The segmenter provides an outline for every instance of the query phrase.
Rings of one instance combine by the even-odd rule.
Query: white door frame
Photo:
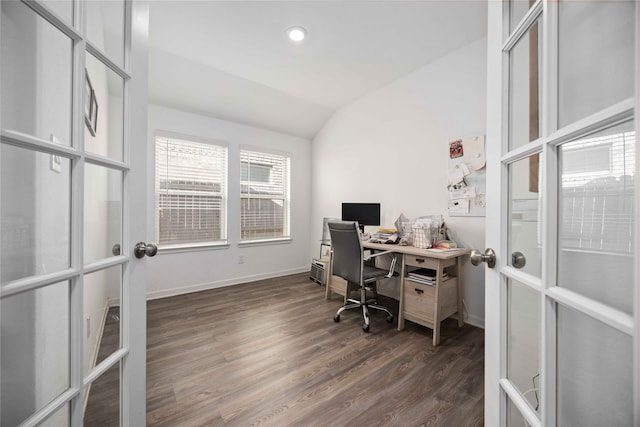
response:
[[[136,259],[133,255],[134,242],[146,241],[146,171],[147,105],[148,21],[149,17],[147,0],[126,0],[125,62],[123,68],[117,65],[95,47],[88,44],[84,37],[84,0],[75,0],[73,25],[61,18],[45,4],[34,1],[23,1],[29,8],[73,40],[73,103],[72,124],[73,146],[64,146],[29,135],[2,128],[2,143],[59,156],[72,160],[71,183],[71,255],[69,268],[53,273],[28,277],[3,284],[0,294],[2,298],[33,290],[64,281],[69,281],[70,297],[70,354],[69,387],[48,404],[24,421],[22,425],[39,425],[60,409],[70,404],[70,424],[76,426],[82,426],[85,395],[92,382],[110,368],[121,362],[120,379],[121,394],[120,423],[125,426],[141,426],[146,424],[146,261]],[[124,79],[124,160],[119,161],[84,153],[83,95],[85,84],[85,60],[88,50],[109,68]],[[90,159],[91,163],[123,171],[123,193],[121,254],[84,265],[83,246],[84,172],[86,159]],[[83,370],[83,279],[86,274],[114,266],[122,266],[121,313],[121,348],[106,359],[85,376]]]
[[[547,129],[542,130],[541,143],[514,150],[505,157],[507,139],[505,118],[509,99],[503,96],[508,67],[503,50],[508,34],[508,25],[503,16],[508,7],[508,1],[488,1],[488,27],[487,132],[487,188],[496,190],[487,194],[486,247],[495,248],[497,256],[495,269],[485,269],[485,424],[492,426],[505,425],[505,393],[510,395],[509,382],[499,380],[506,377],[504,370],[506,334],[506,277],[518,277],[518,272],[508,266],[506,225],[508,221],[507,170],[504,161],[526,156],[538,150],[543,152],[549,173],[555,174],[557,161],[554,144],[590,129],[598,128],[635,115],[636,136],[640,127],[640,89],[637,76],[635,83],[635,98],[626,100],[554,133],[557,124],[550,123],[549,116],[556,116],[556,78],[553,73],[543,74],[542,79],[544,98],[543,112]],[[580,301],[578,296],[564,289],[547,287],[555,275],[555,242],[544,249],[543,258],[547,266],[543,271],[539,286],[529,278],[528,282],[540,290],[542,334],[556,327],[556,301],[576,308],[632,336],[634,341],[634,414],[636,425],[640,425],[640,340],[638,336],[640,329],[640,283],[640,263],[635,258],[634,297],[636,316],[629,316],[595,306],[592,301]],[[541,421],[527,405],[513,401],[532,426],[556,425],[556,396],[552,386],[547,386],[547,392],[542,394],[542,410]],[[555,384],[556,370],[555,358],[556,350],[553,340],[544,339],[541,351],[541,370],[544,374],[543,384]],[[554,242],[556,227],[549,222],[548,213],[556,208],[555,190],[547,183],[544,190],[543,201],[544,210],[542,222],[547,224],[543,236],[546,242]],[[542,14],[547,26],[556,19],[554,2],[540,2],[533,6],[523,21],[531,20]],[[636,6],[636,41],[635,76],[640,74],[640,61],[638,51],[640,47],[640,7]],[[548,63],[554,56],[550,53],[554,46],[548,38],[544,38],[545,59],[552,70],[556,65]],[[640,208],[640,174],[636,173],[636,218]],[[640,227],[635,222],[636,250],[640,238]],[[640,162],[640,150],[636,150],[636,169]],[[552,174],[550,181],[556,182]]]

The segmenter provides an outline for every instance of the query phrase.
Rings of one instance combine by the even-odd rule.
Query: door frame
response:
[[[494,269],[485,268],[485,425],[505,425],[505,393],[509,393],[508,384],[498,380],[505,377],[504,366],[506,342],[506,278],[500,271],[511,269],[508,265],[506,225],[508,221],[507,178],[508,170],[504,162],[506,149],[508,97],[502,95],[508,79],[508,66],[503,49],[510,28],[504,15],[508,12],[508,1],[488,1],[487,66],[487,188],[498,190],[487,194],[486,247],[496,249],[496,265]],[[557,142],[559,138],[566,140],[591,128],[600,128],[623,117],[635,118],[636,136],[640,127],[640,84],[636,76],[634,99],[624,101],[575,124],[551,133],[544,128],[541,135],[545,141],[551,137]],[[618,329],[630,331],[633,340],[634,416],[636,424],[640,424],[640,340],[639,336],[640,326],[640,266],[636,256],[634,270],[634,316],[610,316],[606,323]],[[544,284],[555,276],[555,269],[543,268],[541,283],[541,333],[556,326],[556,313],[555,302],[567,301],[564,289],[547,289]],[[529,406],[515,404],[532,425],[555,425],[556,397],[554,390],[542,394],[542,411],[540,422]],[[555,384],[556,364],[545,362],[555,359],[556,349],[553,340],[543,339],[541,351],[541,370],[545,384]],[[556,6],[554,2],[538,1],[521,21],[532,21],[542,14],[544,25],[554,26],[557,14],[548,11]],[[556,115],[556,79],[543,74],[542,81],[546,103],[543,107],[544,118]],[[544,142],[541,146],[547,168],[552,174],[557,168],[556,144]],[[640,5],[635,8],[636,27],[635,40],[635,77],[640,71],[640,58],[637,52],[640,45]],[[544,212],[550,212],[557,208],[556,193],[547,183],[543,196]],[[640,212],[640,176],[637,172],[640,161],[640,150],[636,149],[635,201],[636,213]],[[543,213],[542,222],[549,224],[543,237],[547,242],[554,241],[555,227]],[[551,246],[543,252],[543,261],[547,266],[555,264],[556,248]],[[507,156],[510,160],[517,156],[525,157],[536,149],[529,146],[525,149],[513,151]],[[546,35],[542,38],[548,62],[554,46]],[[640,239],[640,228],[636,220],[634,234],[636,255]],[[544,73],[550,68],[555,69],[556,65],[547,63]],[[547,120],[543,121],[555,129],[558,127]],[[581,307],[589,313],[588,303]],[[509,276],[516,277],[517,273],[513,270]]]
[[[148,37],[149,9],[147,0],[123,0],[125,11],[124,33],[125,59],[123,66],[118,66],[85,39],[84,0],[73,0],[73,23],[61,18],[43,2],[23,0],[23,4],[69,38],[72,44],[72,106],[71,125],[72,145],[61,145],[33,136],[2,128],[1,143],[24,148],[32,151],[61,156],[71,160],[70,217],[70,265],[61,271],[14,280],[2,285],[0,297],[5,298],[65,281],[69,282],[69,383],[67,388],[50,402],[23,421],[22,426],[38,425],[69,404],[69,425],[82,426],[83,422],[85,395],[93,381],[110,368],[120,363],[120,424],[126,426],[146,425],[146,262],[137,260],[133,255],[134,241],[146,241],[146,180],[147,125]],[[123,112],[124,117],[123,138],[123,160],[119,161],[84,153],[83,95],[85,84],[85,59],[88,51],[124,80]],[[83,259],[84,201],[84,181],[85,159],[91,159],[91,163],[123,172],[122,217],[121,248],[125,248],[120,255],[85,264]],[[120,348],[85,375],[83,367],[83,279],[85,274],[121,265],[121,321]]]

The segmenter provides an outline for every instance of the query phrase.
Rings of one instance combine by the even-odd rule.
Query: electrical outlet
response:
[[[238,264],[244,264],[245,260],[244,255],[239,255],[238,258]]]
[[[50,169],[55,172],[57,173],[61,173],[62,171],[62,161],[61,157],[57,155],[51,154],[50,157]],[[51,134],[50,138],[52,142],[57,144],[61,144],[61,142],[55,135]]]

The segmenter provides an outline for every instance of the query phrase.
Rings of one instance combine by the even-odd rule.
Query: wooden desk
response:
[[[401,331],[404,327],[405,319],[433,329],[433,345],[438,346],[440,339],[440,322],[453,314],[458,313],[458,326],[463,326],[464,322],[463,317],[462,286],[461,282],[462,274],[461,256],[471,253],[471,249],[459,249],[452,251],[440,251],[418,248],[411,246],[403,246],[363,242],[363,248],[384,251],[392,251],[398,254],[402,254],[400,296],[398,322],[398,330]],[[436,285],[430,285],[417,282],[406,277],[409,270],[413,268],[428,268],[436,271]],[[447,277],[443,279],[443,273],[447,271]]]

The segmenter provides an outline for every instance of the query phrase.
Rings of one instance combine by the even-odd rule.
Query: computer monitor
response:
[[[373,226],[380,226],[380,203],[342,203],[342,221],[357,221],[362,232],[364,232],[364,226],[368,225]]]

